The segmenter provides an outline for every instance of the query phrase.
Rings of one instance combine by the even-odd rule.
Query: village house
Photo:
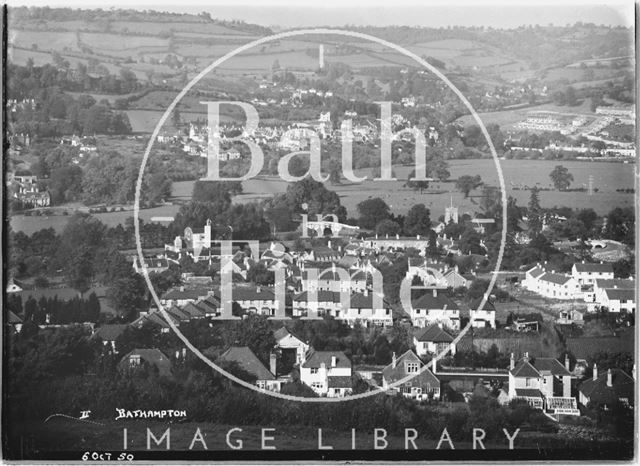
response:
[[[610,409],[618,402],[626,406],[633,406],[634,402],[635,383],[633,378],[620,369],[609,369],[603,373],[599,373],[596,363],[594,364],[592,377],[582,382],[579,387],[578,394],[580,404],[586,407],[590,405],[606,410]]]
[[[158,348],[145,348],[143,349],[134,349],[122,358],[118,365],[119,369],[126,373],[136,372],[140,370],[150,370],[156,372],[161,376],[171,376],[172,370],[172,363]]]
[[[360,270],[356,270],[352,272],[336,266],[333,262],[330,268],[316,269],[315,275],[312,275],[305,264],[302,265],[301,274],[301,286],[303,291],[308,291],[319,290],[337,292],[364,292],[367,287],[367,273]]]
[[[509,377],[509,400],[518,399],[526,400],[532,407],[545,410],[550,414],[562,414],[579,415],[575,398],[571,396],[571,375],[569,371],[569,361],[567,357],[564,367],[556,358],[530,358],[526,351],[523,357],[516,364],[513,353],[511,355]]]
[[[438,290],[434,289],[420,297],[412,303],[412,308],[410,314],[411,321],[415,327],[424,327],[427,325],[440,323],[451,330],[456,331],[460,331],[460,311],[456,303],[442,292],[438,292]]]
[[[409,248],[413,248],[423,252],[428,246],[429,242],[428,238],[422,237],[418,235],[415,237],[401,237],[397,235],[390,237],[386,234],[384,238],[380,238],[377,234],[373,237],[365,238],[363,242],[364,246],[372,249],[379,253],[380,252],[386,250],[404,250]]]
[[[483,298],[477,298],[470,303],[469,316],[472,327],[477,328],[485,328],[487,327],[496,328],[496,310],[494,305],[488,298],[485,302],[481,309],[480,306]]]
[[[102,341],[104,346],[109,346],[114,353],[118,353],[117,349],[116,344],[117,339],[124,334],[128,327],[128,324],[104,324],[94,330],[92,338],[98,338]]]
[[[310,345],[298,336],[285,327],[282,327],[274,332],[274,337],[276,341],[276,347],[280,349],[283,353],[291,351],[295,352],[295,363],[300,364],[305,361],[306,355],[310,348]]]
[[[232,293],[234,303],[238,304],[244,312],[251,313],[256,313],[260,315],[274,316],[280,304],[275,295],[275,291],[270,288],[262,286],[252,287],[254,286],[235,286]]]
[[[342,351],[313,351],[308,356],[305,362],[300,365],[300,378],[301,382],[308,386],[320,396],[335,397],[341,397],[350,394],[352,390],[352,367],[351,362]]]
[[[169,269],[169,261],[165,258],[158,258],[154,257],[150,258],[144,258],[142,265],[137,254],[133,259],[133,267],[136,273],[141,274],[143,273],[143,268],[147,268],[146,269],[148,273],[161,273]]]
[[[555,273],[555,271],[548,272],[538,264],[534,267],[526,272],[522,284],[526,289],[547,298],[569,300],[583,298],[582,288],[579,282],[571,276],[562,274]]]
[[[580,326],[584,325],[584,313],[577,310],[561,310],[559,316],[556,320],[556,323],[560,325],[569,325],[574,324]]]
[[[386,301],[382,295],[380,301],[382,307],[376,307],[376,300],[374,294],[365,289],[363,293],[354,293],[350,298],[350,306],[347,313],[341,314],[340,318],[346,321],[352,327],[357,323],[361,324],[367,327],[370,325],[379,326],[393,326],[393,316],[391,307]]]
[[[619,313],[623,312],[632,314],[635,313],[636,307],[636,295],[635,290],[627,289],[607,288],[602,295],[600,303],[601,308],[605,309],[609,312]]]
[[[440,398],[440,382],[436,376],[426,367],[423,368],[424,364],[416,354],[411,350],[409,350],[397,358],[394,352],[392,358],[392,362],[383,369],[382,374],[382,388],[386,390],[388,394],[400,393],[402,396],[419,401],[423,401],[432,399],[437,400]],[[392,384],[411,376],[413,377],[402,383],[397,387],[389,388]]]
[[[194,303],[207,297],[214,292],[208,288],[193,288],[187,289],[183,286],[167,291],[160,299],[161,304],[166,307],[174,306],[182,307],[190,303]]]
[[[262,389],[276,392],[280,392],[284,380],[277,378],[276,365],[277,360],[275,354],[270,354],[270,369],[267,369],[261,361],[249,347],[242,347],[232,346],[220,356],[219,361],[222,361],[236,364],[239,368],[255,379],[255,385]]]
[[[613,266],[609,263],[586,263],[583,261],[578,263],[574,263],[572,268],[571,275],[580,285],[593,285],[596,279],[613,279],[614,275]]]
[[[431,325],[425,328],[418,328],[414,330],[413,344],[416,349],[416,354],[421,357],[429,355],[438,355],[444,351],[449,350],[452,356],[456,354],[456,345],[452,344],[454,340],[453,336],[452,336],[444,330],[438,325]]]
[[[337,318],[341,317],[342,308],[340,299],[340,293],[331,291],[321,290],[316,290],[316,296],[312,298],[313,292],[304,291],[294,296],[292,302],[292,309],[293,317],[307,317],[314,315],[322,317],[328,315]]]
[[[443,277],[446,282],[448,287],[450,287],[454,289],[463,287],[465,288],[469,288],[476,276],[472,273],[460,274],[457,264],[455,267],[447,270],[443,275]]]

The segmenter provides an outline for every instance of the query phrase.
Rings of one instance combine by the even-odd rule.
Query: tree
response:
[[[606,225],[604,235],[606,238],[622,242],[632,247],[634,243],[635,216],[632,207],[617,207],[610,211],[606,218]]]
[[[538,197],[539,188],[535,187],[531,189],[527,215],[528,217],[528,222],[530,230],[533,234],[538,234],[542,229],[541,212],[541,208],[539,202],[539,195]]]
[[[478,175],[470,176],[472,175],[462,175],[456,182],[456,189],[463,193],[465,198],[467,198],[470,192],[483,184],[480,176]]]
[[[568,170],[567,168],[561,165],[557,165],[551,172],[549,175],[553,183],[555,188],[561,191],[568,189],[574,179],[572,174]]]
[[[428,189],[429,185],[429,181],[425,180],[412,180],[415,176],[415,170],[412,170],[409,174],[407,178],[407,183],[406,181],[405,186],[410,188],[414,190],[419,190],[421,195],[424,190]]]
[[[429,232],[431,227],[430,212],[424,204],[416,204],[409,209],[404,221],[404,230],[406,234],[414,236],[419,235],[425,235]]]
[[[380,198],[372,198],[361,202],[356,206],[359,213],[359,224],[362,228],[373,229],[381,221],[389,218],[390,214],[389,206]]]
[[[375,228],[376,234],[381,235],[395,235],[399,233],[401,229],[400,225],[396,222],[390,219],[384,219],[377,224]]]
[[[273,285],[275,281],[275,276],[274,272],[269,271],[265,265],[261,262],[257,263],[251,267],[247,273],[247,280],[254,283],[258,285]]]

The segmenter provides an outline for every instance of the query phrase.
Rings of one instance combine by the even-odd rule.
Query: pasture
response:
[[[394,167],[398,181],[371,181],[370,169],[356,170],[356,175],[370,177],[362,183],[327,184],[327,187],[338,194],[350,217],[357,217],[357,204],[369,198],[380,197],[389,205],[392,213],[403,215],[415,204],[422,203],[431,210],[431,220],[437,220],[451,202],[458,207],[461,215],[465,213],[472,215],[477,212],[480,192],[475,190],[466,200],[456,189],[453,182],[434,182],[423,194],[403,186],[412,167]],[[633,165],[610,162],[589,162],[567,161],[562,163],[574,177],[573,187],[579,187],[586,183],[590,174],[594,176],[594,185],[600,191],[590,196],[583,192],[540,191],[539,196],[542,207],[567,206],[577,209],[592,208],[600,215],[605,215],[615,206],[625,207],[634,205],[634,194],[617,192],[616,188],[633,188]],[[513,196],[519,206],[526,206],[530,196],[530,190],[515,190],[515,186],[530,186],[548,187],[550,183],[549,173],[558,162],[535,160],[501,160],[500,164],[503,171],[508,196]],[[265,200],[276,194],[285,193],[288,183],[277,177],[259,177],[243,182],[244,193],[234,198],[234,202],[243,203]],[[450,160],[451,178],[455,180],[461,175],[478,174],[486,184],[498,186],[498,175],[492,159]],[[31,216],[17,215],[11,217],[11,226],[14,231],[24,231],[27,235],[43,228],[53,227],[57,231],[62,231],[68,219],[67,215]],[[174,216],[179,208],[179,204],[140,210],[140,218],[147,221],[154,216]],[[182,202],[190,199],[194,181],[174,182],[172,200]],[[93,214],[107,225],[114,226],[133,216],[133,211]]]

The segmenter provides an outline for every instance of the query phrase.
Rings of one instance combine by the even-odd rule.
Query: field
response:
[[[473,216],[479,209],[477,196],[480,192],[473,192],[467,200],[455,188],[453,183],[432,182],[431,192],[419,193],[403,186],[411,167],[395,167],[397,180],[388,182],[367,180],[358,184],[326,185],[338,193],[350,216],[357,217],[357,204],[369,198],[380,197],[388,204],[394,214],[405,214],[413,204],[423,203],[430,209],[432,219],[436,220],[451,202],[460,208],[460,214],[467,213]],[[574,177],[573,187],[579,187],[587,183],[589,175],[594,176],[594,186],[600,191],[590,196],[583,192],[542,191],[539,195],[542,207],[567,206],[578,209],[592,208],[600,215],[606,214],[614,206],[626,207],[633,206],[634,194],[615,192],[619,188],[633,188],[633,165],[610,162],[587,162],[567,161],[562,163]],[[550,186],[549,173],[558,162],[534,160],[501,160],[501,164],[508,196],[513,196],[519,205],[526,206],[530,195],[529,190],[512,188],[523,185],[545,187]],[[244,193],[235,198],[235,202],[243,203],[262,200],[286,191],[287,183],[276,177],[261,177],[243,182]],[[498,186],[498,176],[492,159],[451,160],[450,169],[452,180],[466,174],[478,174],[488,184]],[[61,232],[69,217],[60,215],[32,216],[16,215],[11,218],[11,225],[14,231],[23,231],[30,234],[42,228],[52,227]],[[141,210],[140,217],[147,222],[152,216],[173,216],[179,208],[177,204]],[[93,214],[107,225],[114,226],[133,216],[133,211]],[[173,200],[184,201],[190,198],[194,181],[174,182],[173,189]],[[369,169],[355,172],[358,176],[370,175]]]
[[[590,109],[590,99],[585,99],[578,105],[573,107],[567,106],[560,106],[550,103],[509,110],[477,113],[481,120],[485,125],[490,124],[497,124],[503,129],[507,129],[535,113],[542,112],[546,112],[569,116],[580,115],[584,115],[593,116],[594,114]],[[459,118],[456,121],[464,125],[477,124],[472,115],[466,115]]]

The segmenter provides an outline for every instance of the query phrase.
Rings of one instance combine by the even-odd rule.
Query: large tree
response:
[[[460,176],[456,182],[456,189],[463,193],[465,198],[469,197],[470,192],[475,189],[482,185],[483,183],[479,175],[464,175]]]
[[[389,206],[380,198],[372,198],[361,202],[356,206],[359,213],[359,224],[362,228],[373,229],[381,221],[389,218],[390,214]]]
[[[404,230],[406,234],[413,235],[425,235],[429,232],[431,227],[430,212],[424,204],[416,204],[409,209],[404,221]]]
[[[561,191],[568,189],[571,184],[574,180],[573,175],[569,172],[567,168],[561,165],[557,165],[551,172],[549,175],[552,181],[555,188]]]

